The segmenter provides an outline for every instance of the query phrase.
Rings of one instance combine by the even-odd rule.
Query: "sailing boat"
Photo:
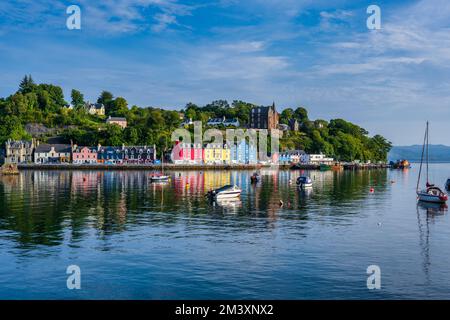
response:
[[[421,161],[416,190],[418,201],[437,203],[445,203],[448,199],[448,195],[439,188],[429,182],[429,123],[427,122],[422,151]],[[424,156],[426,159],[426,177],[427,181],[425,189],[419,190],[419,187],[421,178],[422,168],[424,160]]]
[[[153,174],[151,177],[151,181],[154,182],[167,182],[170,178],[170,176],[164,175],[164,151],[162,152],[161,161],[161,165],[162,173],[160,174]]]

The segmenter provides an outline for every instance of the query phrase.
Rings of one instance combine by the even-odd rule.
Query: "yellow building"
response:
[[[204,150],[204,160],[205,164],[223,164],[230,163],[231,155],[231,151],[226,145],[225,148],[222,144],[214,143],[209,143],[211,144],[207,144]]]
[[[229,148],[229,146],[225,144],[223,148],[222,149],[222,162],[225,164],[230,164],[231,162],[231,148]]]

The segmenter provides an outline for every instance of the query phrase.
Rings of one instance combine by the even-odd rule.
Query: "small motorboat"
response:
[[[251,176],[250,181],[251,179],[251,183],[257,183],[261,181],[261,176],[257,173],[255,173]]]
[[[446,183],[446,187],[445,185],[446,190],[450,191],[450,178],[449,178]]]
[[[207,196],[212,199],[226,199],[239,197],[242,191],[238,186],[234,185],[226,185],[226,186],[213,190],[209,191],[206,196]]]
[[[304,188],[311,188],[313,186],[311,178],[306,176],[301,176],[297,178],[297,182],[296,182],[299,187]]]
[[[151,181],[154,182],[165,182],[169,181],[170,177],[170,176],[160,174],[156,174],[151,176]]]

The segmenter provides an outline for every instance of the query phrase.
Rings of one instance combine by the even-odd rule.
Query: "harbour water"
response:
[[[408,170],[383,170],[308,172],[263,169],[261,184],[250,185],[251,171],[188,171],[170,172],[173,178],[169,184],[151,184],[149,171],[22,171],[19,176],[0,176],[0,299],[423,299],[450,299],[450,215],[443,207],[417,206],[415,192],[418,167]],[[239,185],[244,191],[239,202],[211,203],[203,196],[209,189],[230,183]],[[433,182],[442,186],[450,175],[450,164],[433,164],[430,168]],[[81,268],[81,290],[68,290],[66,269],[71,264]],[[367,289],[367,268],[375,264],[381,269],[381,290]],[[298,191],[294,180],[301,174],[309,174],[315,186],[311,192]]]

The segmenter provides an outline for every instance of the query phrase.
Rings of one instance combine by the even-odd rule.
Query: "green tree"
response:
[[[71,94],[72,101],[71,101],[74,108],[78,108],[82,106],[84,106],[85,102],[84,99],[84,95],[79,91],[75,89],[72,89]]]
[[[25,75],[19,86],[19,92],[23,94],[29,93],[34,91],[36,86],[33,79],[32,79],[31,75]]]

